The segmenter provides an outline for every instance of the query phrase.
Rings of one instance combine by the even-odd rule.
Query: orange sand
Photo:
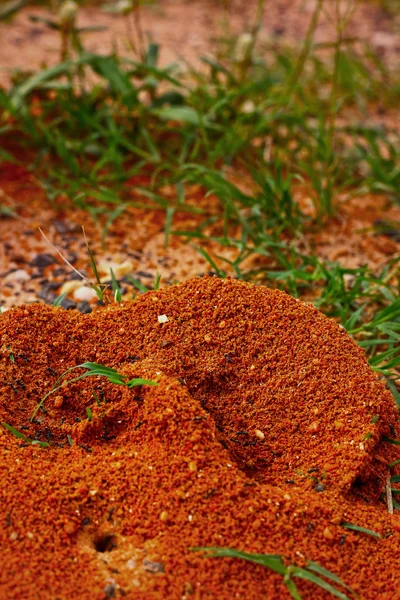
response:
[[[386,465],[400,455],[382,436],[396,437],[397,411],[390,394],[369,367],[362,351],[339,326],[314,309],[280,292],[227,279],[206,278],[194,280],[86,315],[40,305],[24,305],[0,316],[0,420],[23,432],[28,438],[50,442],[47,449],[23,443],[3,428],[0,437],[2,487],[0,493],[0,599],[97,600],[122,597],[130,599],[278,599],[290,597],[279,576],[259,566],[233,559],[207,558],[189,549],[194,546],[219,546],[284,555],[291,564],[314,560],[335,573],[363,599],[400,598],[400,575],[397,568],[400,523],[380,498],[389,472]],[[158,386],[128,389],[108,383],[104,378],[87,378],[50,395],[33,423],[28,421],[33,409],[63,371],[88,360],[116,368],[126,376],[158,380]],[[303,599],[332,597],[310,583],[298,583]],[[343,528],[343,521],[369,528],[382,536],[381,540]],[[91,421],[87,420],[87,406],[94,413]],[[158,316],[167,315],[168,321],[160,324]]]

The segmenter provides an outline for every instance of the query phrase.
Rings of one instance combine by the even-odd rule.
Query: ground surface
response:
[[[279,551],[291,562],[306,564],[309,558],[333,572],[363,598],[398,598],[399,584],[397,562],[400,540],[398,517],[389,514],[379,496],[387,476],[386,464],[398,458],[398,450],[383,440],[382,435],[396,435],[396,411],[390,394],[370,369],[360,349],[339,326],[314,309],[279,291],[232,280],[213,277],[192,280],[159,292],[150,292],[136,301],[113,305],[88,315],[35,304],[9,311],[0,319],[1,353],[0,419],[22,431],[26,437],[22,440],[0,430],[1,472],[9,483],[1,488],[1,545],[0,592],[3,598],[104,600],[108,597],[161,600],[245,598],[277,600],[288,596],[280,577],[259,566],[220,559],[206,560],[189,549],[198,546],[224,546],[262,553]],[[48,397],[33,419],[28,418],[61,371],[85,359],[112,366],[129,378],[141,377],[159,385],[129,389],[92,378],[67,385]],[[311,584],[300,586],[304,598],[312,597],[316,590]],[[369,529],[366,534],[349,531],[347,523]],[[28,441],[34,437],[48,446],[40,449]],[[318,589],[318,598],[331,597]]]
[[[253,552],[282,552],[290,562],[303,565],[311,558],[336,574],[364,599],[398,599],[400,586],[396,559],[400,549],[399,518],[389,514],[385,492],[389,470],[386,466],[399,458],[396,448],[381,437],[398,438],[399,427],[390,394],[369,368],[361,352],[341,328],[310,307],[281,294],[235,282],[204,278],[169,290],[169,284],[206,274],[212,267],[185,237],[171,236],[166,244],[164,211],[129,208],[111,226],[102,244],[103,218],[97,226],[90,215],[62,198],[52,208],[38,178],[20,156],[20,164],[0,166],[0,205],[13,210],[14,216],[0,216],[0,303],[5,312],[0,322],[0,419],[25,433],[23,440],[0,428],[1,470],[7,485],[1,487],[1,538],[0,597],[10,600],[48,600],[126,598],[149,600],[204,600],[214,598],[279,599],[289,596],[280,577],[259,566],[226,559],[205,559],[187,549],[193,545],[241,547]],[[400,223],[400,209],[383,194],[351,197],[345,191],[337,204],[338,212],[323,228],[310,230],[295,241],[299,249],[353,268],[368,265],[377,271],[400,253],[400,231],[396,227],[386,236],[375,231],[378,220]],[[164,2],[143,11],[143,29],[162,46],[162,61],[197,61],[200,54],[216,49],[214,38],[226,27],[224,11],[211,2]],[[0,82],[8,83],[12,69],[34,69],[58,61],[58,37],[49,29],[28,19],[29,15],[44,16],[41,8],[23,10],[11,24],[1,26]],[[32,410],[65,368],[89,360],[113,366],[128,376],[158,380],[158,386],[145,388],[138,393],[90,378],[50,396],[34,422],[28,420]],[[399,18],[388,18],[377,5],[363,3],[352,26],[352,34],[369,40],[390,68],[400,62]],[[304,37],[314,2],[278,1],[268,6],[262,36],[292,43]],[[86,8],[81,15],[81,25],[107,25],[106,32],[86,35],[87,50],[108,52],[115,41],[121,52],[128,52],[125,26],[121,19]],[[120,282],[124,304],[100,308],[97,296],[75,269],[94,282],[82,226],[104,282],[110,282],[110,266]],[[242,30],[254,15],[254,2],[235,3],[230,12],[231,34]],[[188,187],[187,203],[214,215],[219,201],[195,185]],[[397,110],[383,111],[376,105],[367,108],[365,120],[397,127]],[[134,303],[129,302],[136,289],[129,276],[152,289],[159,274],[166,290],[151,292]],[[200,219],[193,214],[175,212],[172,229],[193,229]],[[308,583],[300,584],[303,599],[333,597]],[[325,16],[316,32],[316,40],[329,40],[333,30]],[[202,241],[204,248],[233,259],[233,251]],[[299,186],[294,196],[305,207],[312,207],[306,191]],[[48,307],[60,293],[66,293],[65,310]],[[132,180],[132,200],[142,200],[133,186],[147,187],[148,179]],[[369,529],[370,534],[346,530],[347,522]],[[28,443],[31,436],[51,445],[47,449]],[[249,185],[244,173],[229,173],[244,186]],[[31,306],[7,311],[26,302]],[[174,198],[175,188],[163,190]],[[398,466],[389,473],[398,478]]]
[[[129,273],[150,287],[159,272],[164,283],[179,281],[209,271],[210,267],[192,246],[178,238],[171,238],[167,248],[162,230],[165,217],[161,211],[146,212],[130,209],[113,225],[104,245],[100,244],[100,227],[95,228],[90,215],[74,208],[65,200],[64,209],[56,213],[43,201],[45,194],[34,174],[24,171],[22,159],[21,167],[3,166],[0,172],[0,201],[7,207],[16,209],[15,219],[0,217],[0,267],[1,277],[0,299],[2,307],[6,308],[22,302],[53,298],[61,292],[68,291],[71,301],[94,300],[89,290],[74,292],[79,283],[75,280],[71,287],[61,288],[63,282],[77,277],[37,231],[39,226],[61,252],[71,259],[75,267],[91,276],[82,230],[83,225],[105,280],[109,279],[109,266],[123,265],[117,272],[122,277]],[[213,3],[201,2],[165,2],[144,8],[142,17],[143,29],[149,37],[161,45],[161,59],[164,64],[173,60],[195,62],[201,54],[216,50],[216,37],[227,31],[227,21],[232,32],[242,31],[254,17],[254,2],[232,4],[228,12]],[[376,235],[372,226],[381,218],[400,223],[400,209],[392,206],[383,195],[345,200],[341,206],[338,216],[318,233],[309,235],[301,242],[306,250],[313,246],[321,257],[339,261],[343,266],[354,267],[366,264],[377,269],[392,256],[399,255],[400,235]],[[0,25],[1,52],[0,61],[1,82],[6,83],[11,72],[19,68],[33,71],[43,64],[52,65],[58,60],[58,34],[40,23],[31,23],[29,15],[43,16],[48,13],[43,9],[33,7],[21,11],[11,23]],[[391,69],[400,59],[399,16],[391,18],[375,3],[362,3],[351,24],[351,34],[371,43]],[[304,37],[314,6],[314,2],[282,1],[271,3],[265,16],[261,35],[270,40],[275,36],[293,43]],[[108,52],[115,41],[122,52],[128,52],[126,27],[121,17],[104,14],[93,8],[87,8],[80,13],[81,25],[104,25],[108,30],[87,35],[86,44],[89,51]],[[366,123],[384,123],[395,128],[400,121],[394,111],[379,111],[373,106],[365,115]],[[327,15],[323,15],[316,33],[316,41],[333,39],[335,30]],[[196,224],[195,217],[181,214],[174,217],[173,226],[177,229]],[[200,190],[194,188],[191,195],[194,204],[201,205],[213,211],[212,200],[206,200]],[[41,265],[36,256],[50,253],[54,259],[50,265]],[[299,190],[297,197],[307,205],[307,194]],[[132,181],[132,186],[146,182]],[[40,265],[31,264],[36,259]]]

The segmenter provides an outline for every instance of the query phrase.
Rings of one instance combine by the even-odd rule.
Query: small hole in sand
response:
[[[96,537],[94,541],[94,546],[97,552],[101,553],[110,552],[117,547],[117,539],[115,535],[111,534],[106,534]]]

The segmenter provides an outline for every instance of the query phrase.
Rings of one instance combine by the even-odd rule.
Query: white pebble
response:
[[[18,269],[6,275],[5,280],[6,282],[10,282],[14,281],[21,282],[29,280],[30,278],[29,274],[24,270],[22,269]]]
[[[83,286],[76,289],[73,293],[73,297],[75,300],[82,301],[90,301],[98,296],[97,295],[95,291],[95,290],[87,286]]]

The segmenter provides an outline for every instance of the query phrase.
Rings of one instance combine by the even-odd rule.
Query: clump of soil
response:
[[[396,459],[396,449],[382,436],[396,436],[397,413],[392,397],[367,364],[362,351],[339,326],[314,309],[281,292],[236,281],[208,278],[192,280],[159,292],[149,292],[136,301],[113,305],[87,315],[41,305],[27,305],[7,311],[0,319],[1,350],[0,419],[32,438],[50,443],[42,449],[2,431],[0,443],[2,477],[0,538],[1,542],[0,596],[5,598],[94,600],[114,597],[157,599],[289,597],[281,578],[262,567],[232,559],[211,559],[191,549],[196,546],[222,546],[260,553],[280,553],[293,564],[314,560],[338,575],[363,598],[400,598],[397,563],[400,524],[381,499],[388,475],[387,464]],[[118,369],[121,374],[158,381],[157,387],[143,386],[128,389],[91,376],[66,386],[48,397],[32,423],[29,416],[63,371],[88,360]],[[304,598],[326,593],[304,581],[298,585]],[[342,523],[350,523],[376,531],[382,539],[346,529]]]

